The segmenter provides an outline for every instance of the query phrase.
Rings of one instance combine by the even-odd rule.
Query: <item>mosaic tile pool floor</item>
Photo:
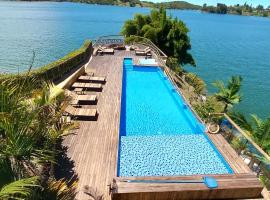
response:
[[[160,176],[183,175],[206,174],[222,174],[233,173],[227,165],[223,159],[218,154],[207,140],[204,135],[200,134],[196,135],[192,134],[186,135],[143,136],[121,136],[121,150],[120,159],[119,176]]]

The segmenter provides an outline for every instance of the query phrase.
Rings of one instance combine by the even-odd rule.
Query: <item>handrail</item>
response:
[[[224,114],[225,118],[241,133],[256,149],[256,150],[266,158],[267,158],[267,159],[270,163],[270,156],[262,149],[261,148],[261,147],[254,142],[251,137],[246,134],[231,118],[225,113]]]
[[[254,142],[252,138],[237,125],[226,113],[208,113],[211,115],[223,115],[236,129],[242,136],[244,136],[245,139],[255,147],[257,151],[265,157],[270,163],[270,156],[262,149],[261,148],[259,145]]]
[[[159,55],[164,56],[166,59],[167,57],[167,55],[160,49],[149,39],[144,37],[133,35],[129,36],[140,40],[145,41],[145,43],[151,46],[160,53],[159,54]],[[136,40],[135,42],[137,42]]]
[[[96,39],[97,40],[93,40],[94,42],[93,41],[93,46],[95,47],[101,43],[102,44],[106,43],[107,45],[106,41],[111,41],[115,40],[115,41],[117,40],[121,42],[122,43],[124,43],[124,39],[122,35],[108,35],[106,36],[101,36]],[[117,38],[118,36],[118,40]]]

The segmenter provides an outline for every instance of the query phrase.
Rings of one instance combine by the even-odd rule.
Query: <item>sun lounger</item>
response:
[[[68,105],[65,110],[65,112],[73,118],[82,119],[97,119],[97,116],[98,114],[96,109],[82,108],[76,108],[70,105]]]
[[[151,54],[151,49],[148,47],[144,48],[146,49],[140,50],[142,49],[135,50],[135,54],[139,56],[147,56],[148,53],[148,55]]]
[[[108,54],[114,54],[114,49],[112,48],[107,48],[109,49],[105,49],[104,48],[103,53]]]
[[[92,76],[85,75],[81,76],[77,79],[79,83],[80,82],[86,82],[101,83],[105,83],[106,81],[106,77],[104,76]]]
[[[131,51],[139,49],[137,46],[133,45],[132,45],[129,47],[130,51]]]
[[[84,92],[83,93],[83,88],[74,88],[74,90],[73,91],[77,94],[83,94]]]
[[[105,83],[106,81],[106,77],[104,76],[93,76],[92,77],[91,76],[89,80],[90,82],[101,83]]]
[[[97,54],[114,54],[114,49],[112,48],[106,48],[99,46],[97,49]]]
[[[97,100],[97,95],[79,95],[71,91],[67,90],[65,90],[65,93],[72,98],[71,102],[69,102],[73,105],[86,104],[96,104]]]
[[[91,76],[89,75],[83,75],[77,78],[79,79],[76,79],[80,82],[88,82],[90,80]]]
[[[72,88],[82,88],[86,90],[92,90],[97,91],[102,90],[102,84],[94,83],[89,83],[75,82],[74,84],[73,82]]]

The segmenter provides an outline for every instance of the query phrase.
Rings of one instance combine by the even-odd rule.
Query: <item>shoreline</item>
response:
[[[147,5],[155,5],[153,6],[143,6],[145,5],[139,6],[138,5],[134,6],[126,5],[125,3],[121,4],[110,4],[94,3],[89,2],[69,1],[62,1],[52,0],[54,1],[42,0],[5,0],[0,2],[22,2],[41,3],[39,2],[46,3],[72,3],[89,5],[106,6],[128,7],[131,8],[140,8],[157,9],[161,7],[162,6],[158,5],[160,3],[155,3],[142,1],[141,3],[150,3]],[[192,11],[196,11],[207,14],[226,15],[240,16],[247,17],[255,17],[270,18],[270,14],[269,16],[253,15],[248,13],[240,14],[229,12],[224,14],[220,13],[214,13],[207,11],[202,10],[202,6],[193,4],[192,5],[201,7],[199,8],[201,9],[189,8],[178,8],[168,7],[164,9],[169,10]],[[169,2],[161,2],[164,3],[171,3]]]

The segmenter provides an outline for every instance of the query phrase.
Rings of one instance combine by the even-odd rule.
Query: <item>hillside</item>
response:
[[[201,9],[201,6],[192,4],[185,1],[171,1],[173,2],[168,2],[158,3],[154,4],[154,7],[161,7],[161,6],[167,9],[190,9],[197,10]]]
[[[134,0],[17,0],[20,1],[48,1],[65,2],[69,2],[86,3],[90,4],[109,5],[114,5],[125,6],[136,7],[134,6],[141,7],[145,7],[158,8],[162,6],[167,9],[190,9],[197,10],[201,9],[201,6],[196,5],[183,1],[164,2],[160,3],[155,3],[146,1]]]

